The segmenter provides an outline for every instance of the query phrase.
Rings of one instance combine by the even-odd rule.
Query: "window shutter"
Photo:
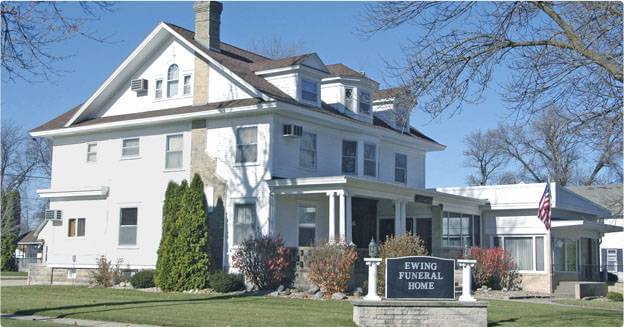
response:
[[[624,268],[623,257],[623,249],[617,249],[617,272],[623,272]]]
[[[606,267],[607,263],[607,250],[605,249],[601,249],[601,263],[603,267]]]

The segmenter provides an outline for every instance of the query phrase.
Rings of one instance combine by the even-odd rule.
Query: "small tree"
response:
[[[383,294],[385,289],[385,259],[406,256],[425,256],[428,254],[423,242],[419,236],[408,233],[407,232],[406,234],[394,236],[388,236],[384,242],[380,246],[379,255],[382,260],[378,272],[378,291]]]
[[[10,191],[6,198],[6,202],[1,205],[6,207],[4,207],[2,218],[2,227],[1,256],[0,269],[4,271],[13,271],[17,270],[17,266],[15,258],[15,253],[19,229],[19,224],[21,212],[21,201],[19,191]]]

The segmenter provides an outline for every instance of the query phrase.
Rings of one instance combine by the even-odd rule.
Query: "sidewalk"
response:
[[[10,319],[28,321],[38,321],[59,324],[78,326],[87,326],[110,327],[159,327],[154,325],[148,325],[125,323],[120,322],[102,321],[80,319],[64,318],[58,318],[41,316],[35,315],[24,315],[0,314],[1,319]]]

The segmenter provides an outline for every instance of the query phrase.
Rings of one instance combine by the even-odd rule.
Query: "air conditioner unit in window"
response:
[[[147,91],[148,87],[148,81],[145,79],[134,79],[136,80],[131,80],[131,90],[135,92],[142,92]]]
[[[283,127],[283,136],[292,137],[298,137],[302,136],[303,131],[303,127],[298,125],[288,124],[284,124]]]
[[[44,216],[45,219],[48,220],[61,220],[62,218],[62,211],[60,210],[46,210]]]

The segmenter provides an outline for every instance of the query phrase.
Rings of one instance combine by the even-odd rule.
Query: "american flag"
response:
[[[544,224],[547,230],[551,230],[551,200],[550,183],[546,183],[546,187],[542,196],[539,203],[538,213],[538,217]]]

